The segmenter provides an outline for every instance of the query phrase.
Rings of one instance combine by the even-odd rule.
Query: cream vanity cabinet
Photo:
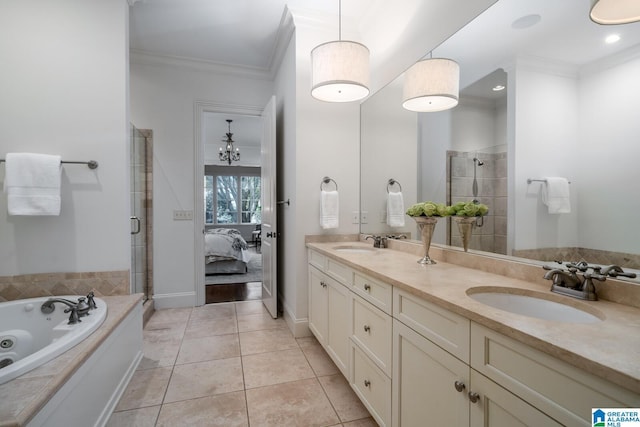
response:
[[[517,425],[532,426],[590,426],[591,407],[639,407],[638,395],[632,393],[521,343],[504,336],[456,314],[400,290],[394,288],[393,361],[393,427],[406,427],[433,425],[480,427],[484,426],[509,427]]]
[[[349,334],[350,290],[342,283],[333,277],[338,277],[344,280],[343,274],[349,276],[349,271],[345,267],[326,258],[314,252],[309,252],[310,261],[314,254],[315,263],[310,262],[309,271],[309,328],[346,378],[349,373]],[[331,276],[326,273],[331,271],[335,273]]]

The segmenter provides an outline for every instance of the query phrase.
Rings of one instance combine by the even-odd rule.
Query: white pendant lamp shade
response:
[[[591,0],[591,5],[590,18],[595,22],[599,24],[623,24],[638,21],[640,21],[640,1],[636,0]]]
[[[329,102],[348,102],[360,100],[369,95],[369,51],[367,47],[359,43],[351,41],[334,41],[319,45],[311,51],[312,83],[312,96],[317,99]]]
[[[419,112],[433,112],[446,110],[454,107],[458,104],[459,88],[459,65],[453,60],[441,58],[430,58],[418,62],[405,72],[403,91],[403,107],[408,110]]]

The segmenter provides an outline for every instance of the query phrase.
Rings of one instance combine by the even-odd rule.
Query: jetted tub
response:
[[[90,310],[88,315],[80,318],[80,323],[68,325],[69,313],[63,313],[68,306],[58,302],[54,304],[55,308],[51,314],[44,314],[41,310],[41,305],[52,297],[42,297],[0,303],[0,384],[7,382],[49,361],[78,344],[96,330],[105,320],[107,313],[107,305],[102,299],[95,298],[97,308]],[[57,296],[52,298],[60,298],[75,301],[82,296]]]

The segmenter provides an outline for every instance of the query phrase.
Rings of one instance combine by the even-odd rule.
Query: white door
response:
[[[261,145],[261,180],[262,188],[261,195],[262,217],[262,256],[263,264],[262,297],[263,303],[273,318],[277,318],[277,210],[276,187],[277,178],[276,161],[276,99],[274,95],[262,112],[263,130]]]

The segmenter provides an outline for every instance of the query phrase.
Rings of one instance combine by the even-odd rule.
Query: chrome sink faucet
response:
[[[593,301],[598,300],[594,280],[604,282],[607,277],[616,277],[620,276],[632,278],[636,277],[636,273],[626,273],[619,266],[615,265],[604,267],[592,265],[582,261],[578,263],[565,263],[566,269],[557,267],[543,266],[544,270],[548,270],[543,279],[552,280],[551,291],[576,298]],[[582,282],[577,273],[579,270],[583,277]]]
[[[387,244],[387,237],[376,235],[369,235],[365,237],[365,240],[373,239],[373,247],[376,248],[386,248]]]

